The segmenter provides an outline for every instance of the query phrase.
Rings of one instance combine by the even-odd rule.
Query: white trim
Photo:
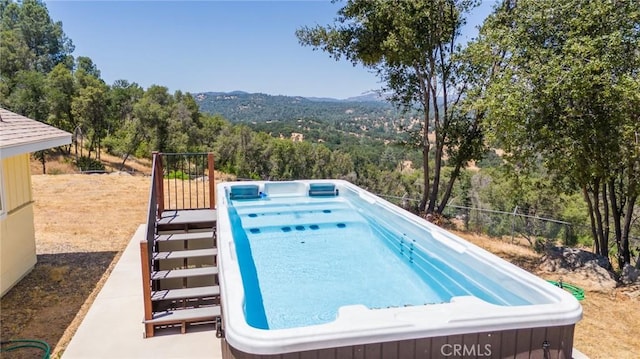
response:
[[[27,153],[31,153],[42,150],[61,146],[66,145],[71,143],[71,134],[64,134],[58,137],[49,139],[42,141],[27,143],[11,146],[4,147],[0,148],[0,159],[2,159],[10,157]]]

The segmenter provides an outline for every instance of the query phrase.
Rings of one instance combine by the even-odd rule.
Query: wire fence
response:
[[[520,239],[525,239],[530,245],[534,245],[539,239],[552,240],[550,241],[560,240],[566,244],[575,242],[575,235],[571,223],[550,218],[546,218],[520,213],[517,207],[511,212],[451,205],[447,205],[443,214],[452,219],[459,228],[465,231],[469,231],[486,234],[495,237],[510,237],[513,242]]]
[[[575,239],[572,223],[551,218],[540,217],[520,212],[518,206],[511,212],[489,209],[451,205],[447,205],[442,213],[456,229],[467,232],[482,233],[493,237],[508,238],[513,242],[525,240],[532,246],[542,239],[549,241],[555,241],[559,240],[565,243],[573,243]],[[416,204],[420,201],[416,199],[378,194],[381,197],[401,207],[415,212]]]
[[[509,239],[513,242],[520,242],[524,241],[533,246],[549,242],[561,241],[564,245],[575,245],[579,235],[591,237],[590,228],[584,224],[578,224],[560,220],[521,213],[517,206],[511,212],[482,208],[469,207],[454,205],[447,205],[442,213],[457,230],[484,234],[494,237]],[[401,197],[379,194],[377,195],[403,208],[416,213],[418,204],[420,200],[406,197]],[[640,261],[640,237],[629,236],[630,248],[633,256],[639,256],[638,261]],[[610,232],[609,250],[615,250],[616,245],[614,233]]]

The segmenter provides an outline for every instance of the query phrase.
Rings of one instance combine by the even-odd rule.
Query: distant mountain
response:
[[[345,100],[341,100],[330,98],[307,98],[299,96],[270,95],[261,93],[248,93],[240,91],[232,92],[207,92],[193,94],[202,111],[213,114],[219,114],[233,122],[260,122],[305,119],[303,118],[325,121],[348,121],[356,118],[361,119],[387,117],[394,116],[395,112],[389,103],[375,99],[370,94]]]
[[[305,98],[311,101],[322,102],[342,102],[345,100],[335,99],[337,98],[319,97],[307,97]]]
[[[349,102],[387,102],[385,97],[382,95],[376,92],[370,92],[359,96],[351,97],[348,98],[342,101]]]

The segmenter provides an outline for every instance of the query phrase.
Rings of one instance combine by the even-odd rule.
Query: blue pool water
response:
[[[341,306],[360,304],[372,309],[448,302],[453,296],[472,295],[494,304],[505,305],[518,305],[531,304],[525,298],[499,289],[500,283],[494,280],[482,279],[478,269],[468,268],[462,263],[454,269],[446,261],[447,251],[426,248],[429,242],[419,239],[429,233],[418,231],[390,214],[379,211],[357,197],[291,197],[232,200],[229,209],[233,235],[245,291],[245,315],[250,326],[266,329],[282,329],[326,323],[334,320]]]

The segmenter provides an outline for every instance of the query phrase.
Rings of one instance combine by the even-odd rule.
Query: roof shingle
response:
[[[2,108],[0,108],[0,158],[5,158],[25,153],[29,153],[54,147],[65,145],[71,143],[71,134],[67,132],[35,120],[30,119]]]

